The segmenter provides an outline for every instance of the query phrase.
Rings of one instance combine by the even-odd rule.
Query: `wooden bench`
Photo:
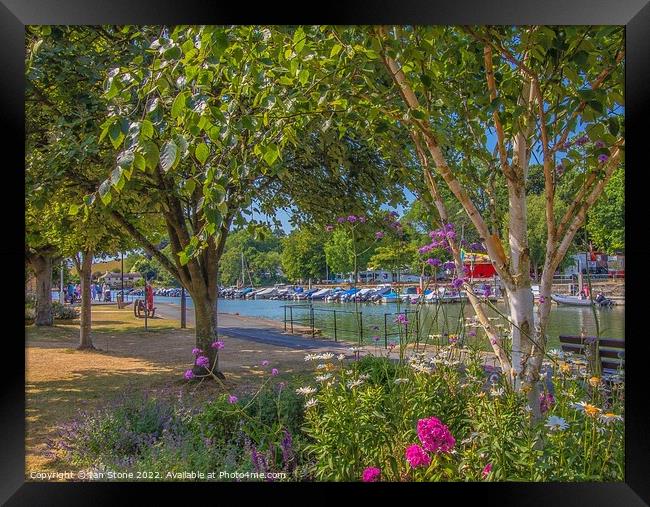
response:
[[[598,345],[598,354],[600,358],[601,369],[603,376],[607,376],[622,373],[624,372],[625,360],[625,342],[623,339],[603,338],[597,339]],[[591,343],[595,343],[597,337],[571,336],[559,335],[562,351],[576,354],[585,355],[585,350]]]

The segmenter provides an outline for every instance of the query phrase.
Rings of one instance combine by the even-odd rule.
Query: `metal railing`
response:
[[[363,311],[344,310],[325,308],[315,308],[310,304],[292,304],[283,306],[284,312],[284,331],[294,335],[297,331],[296,327],[301,325],[303,334],[306,330],[314,339],[318,335],[324,338],[333,338],[335,342],[342,340],[356,341],[360,346],[364,341],[364,318]],[[399,312],[383,313],[383,327],[384,347],[388,347],[389,338],[398,336],[400,340],[412,338],[419,339],[420,330],[418,310],[406,310]],[[400,314],[406,315],[407,322],[403,326],[403,332],[394,318],[388,318]],[[375,325],[378,337],[382,334],[380,327]],[[408,315],[415,315],[414,320]],[[353,316],[346,319],[342,316]],[[365,333],[366,339],[369,334]]]

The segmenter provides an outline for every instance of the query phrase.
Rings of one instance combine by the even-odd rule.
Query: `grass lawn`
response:
[[[199,386],[186,382],[181,375],[193,362],[194,329],[180,329],[177,321],[161,318],[149,319],[149,331],[144,331],[144,320],[136,318],[130,308],[119,310],[115,304],[92,307],[94,351],[78,351],[79,321],[58,322],[52,327],[26,326],[26,475],[31,471],[63,471],[71,469],[70,465],[46,454],[48,439],[56,435],[57,427],[75,417],[78,411],[99,407],[125,392],[149,391],[158,396],[184,396],[199,404],[223,392],[223,387],[215,382],[204,382]],[[281,371],[278,380],[285,380],[311,367],[304,360],[304,351],[258,343],[225,336],[226,348],[221,351],[220,367],[226,374],[225,385],[228,391],[237,394],[252,391],[269,373],[259,365],[264,358]]]

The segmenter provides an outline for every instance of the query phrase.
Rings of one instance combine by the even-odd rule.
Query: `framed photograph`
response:
[[[647,505],[650,501],[646,363],[650,352],[643,330],[644,292],[640,224],[644,211],[644,121],[647,116],[650,8],[643,0],[605,3],[459,2],[436,6],[409,0],[379,7],[354,4],[317,16],[298,16],[261,6],[252,17],[223,6],[68,2],[5,2],[0,11],[4,72],[2,91],[8,139],[6,157],[23,222],[10,219],[2,255],[14,267],[24,235],[25,342],[7,329],[7,365],[18,365],[2,385],[3,500],[7,505],[80,503],[126,499],[124,484],[213,483],[238,491],[307,493],[313,482],[360,493],[408,494],[403,485],[455,500],[475,492],[501,505]]]

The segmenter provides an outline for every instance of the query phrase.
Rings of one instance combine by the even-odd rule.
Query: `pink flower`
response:
[[[231,404],[233,404],[237,403],[238,399],[236,396],[232,395],[231,394],[228,398],[228,402]]]
[[[602,154],[598,156],[598,161],[601,163],[606,163],[609,158],[609,156],[605,154]]]
[[[447,426],[435,417],[428,418],[419,420],[417,426],[418,435],[423,445],[424,449],[436,453],[442,452],[446,453],[451,451],[455,444],[455,440]]]
[[[367,467],[362,474],[362,482],[377,482],[379,479],[381,474],[381,470],[376,467]]]
[[[381,231],[377,231],[375,234],[375,238],[378,239],[382,239],[384,237],[384,233]]]
[[[359,216],[358,219],[360,223],[365,223],[367,219],[366,218],[365,216]]]
[[[401,325],[406,325],[409,323],[408,322],[406,314],[398,314],[394,321],[395,322]]]
[[[325,228],[326,232],[332,232],[334,230],[334,226],[332,225],[326,225]]]
[[[539,299],[540,304],[544,304],[545,303],[545,299],[544,296],[540,296]]]
[[[416,444],[413,444],[406,449],[405,455],[406,459],[413,468],[417,468],[423,466],[427,466],[430,464],[431,460],[430,456],[427,454],[423,448]]]
[[[544,414],[550,410],[555,403],[554,396],[550,393],[542,393],[540,396],[540,410],[541,414]]]
[[[274,376],[278,375],[279,373],[279,371],[275,368],[274,367],[271,371],[271,375]]]
[[[346,218],[344,217],[339,217],[337,220],[338,223],[341,224],[345,222],[346,220]]]
[[[492,464],[490,463],[488,463],[484,468],[482,472],[483,479],[484,478],[486,478],[490,473],[492,469]]]
[[[195,356],[197,356],[203,353],[203,351],[201,349],[197,348],[193,348],[192,350],[192,354]]]
[[[262,366],[266,366],[269,365],[269,361],[267,360],[263,360],[261,363]]]
[[[201,367],[208,368],[210,362],[208,357],[204,356],[198,356],[196,360],[196,365]]]
[[[190,380],[194,378],[194,375],[191,369],[189,369],[185,371],[184,376],[185,379]]]
[[[217,349],[219,350],[224,348],[225,345],[223,341],[216,341],[211,344],[211,346],[212,348]]]
[[[355,215],[351,215],[347,217],[347,221],[351,223],[353,223],[357,221],[357,217]]]

